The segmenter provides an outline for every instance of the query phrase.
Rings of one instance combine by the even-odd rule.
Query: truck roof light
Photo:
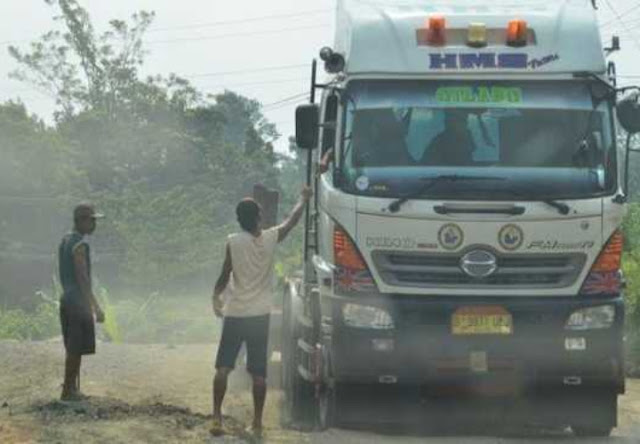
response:
[[[444,16],[439,15],[436,15],[429,17],[428,22],[427,39],[427,43],[432,46],[444,46],[446,43],[446,20]]]
[[[510,21],[507,28],[507,46],[518,47],[526,46],[528,42],[528,26],[526,21],[521,19],[516,19]]]
[[[469,26],[468,33],[467,42],[469,46],[476,47],[483,47],[487,45],[487,29],[485,23],[471,23]]]

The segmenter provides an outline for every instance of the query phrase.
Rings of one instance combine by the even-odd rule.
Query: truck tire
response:
[[[612,427],[605,427],[583,426],[572,426],[572,430],[574,434],[579,437],[609,437],[612,431]]]
[[[303,378],[298,370],[298,366],[301,362],[298,341],[303,327],[297,319],[293,305],[293,296],[289,291],[285,291],[283,306],[282,329],[282,370],[281,379],[284,396],[282,420],[285,427],[302,428],[309,429],[313,428],[317,409],[315,403],[314,386]]]
[[[335,387],[330,387],[327,385],[321,389],[317,403],[317,427],[319,431],[323,431],[335,426],[336,424],[336,398]]]

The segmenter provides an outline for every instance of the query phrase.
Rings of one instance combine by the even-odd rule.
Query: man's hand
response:
[[[308,204],[313,194],[313,192],[310,187],[306,186],[301,190],[299,201],[294,208],[291,214],[283,223],[278,226],[278,242],[282,242],[299,221],[307,204]]]
[[[223,317],[223,310],[224,304],[222,300],[219,296],[214,295],[212,299],[213,306],[213,310],[216,317],[221,318]]]
[[[104,323],[105,319],[105,317],[104,313],[100,307],[98,305],[95,309],[96,322],[99,323]]]
[[[304,203],[308,203],[313,195],[313,192],[309,186],[306,186],[302,189],[301,194],[301,199]]]

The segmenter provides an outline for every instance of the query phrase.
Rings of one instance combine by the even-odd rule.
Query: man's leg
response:
[[[262,430],[262,423],[263,411],[266,398],[266,393],[267,389],[266,384],[266,379],[261,376],[253,376],[253,391],[254,411],[253,428],[258,431]]]
[[[242,343],[241,330],[238,319],[232,318],[225,318],[223,322],[223,327],[215,364],[216,372],[213,382],[213,425],[211,429],[212,434],[217,435],[223,433],[222,424],[222,404],[226,393],[229,373],[233,370],[238,353]]]
[[[266,384],[269,323],[269,315],[264,316],[259,316],[248,320],[247,329],[247,368],[253,379],[253,390],[254,410],[253,429],[259,436],[262,432],[262,419],[267,389]]]
[[[65,362],[65,375],[64,379],[62,396],[61,397],[63,400],[68,399],[77,393],[77,381],[80,370],[81,362],[81,355],[72,354],[67,352]]]
[[[214,420],[222,421],[222,414],[221,409],[224,398],[226,393],[228,382],[228,376],[232,369],[230,368],[219,368],[216,372],[213,383],[213,403],[214,409],[213,414]]]

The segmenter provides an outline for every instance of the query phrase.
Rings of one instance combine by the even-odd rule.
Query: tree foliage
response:
[[[279,136],[274,125],[263,117],[260,103],[230,91],[205,97],[185,79],[177,75],[142,77],[140,72],[145,60],[143,37],[155,17],[152,12],[138,12],[128,21],[112,20],[107,31],[98,35],[87,12],[74,0],[46,0],[55,11],[58,29],[48,32],[24,50],[14,46],[8,50],[20,67],[12,75],[52,95],[56,100],[55,126],[50,128],[35,117],[28,116],[24,105],[9,103],[0,108],[0,129],[10,125],[11,130],[0,134],[3,153],[11,162],[3,165],[2,190],[21,196],[52,195],[58,206],[68,211],[71,204],[80,200],[94,200],[109,216],[95,237],[104,262],[112,262],[113,275],[121,282],[164,289],[197,277],[210,280],[227,233],[235,228],[233,208],[238,199],[249,194],[256,183],[280,190],[281,158],[273,151],[273,143]],[[28,181],[27,168],[38,178]]]

